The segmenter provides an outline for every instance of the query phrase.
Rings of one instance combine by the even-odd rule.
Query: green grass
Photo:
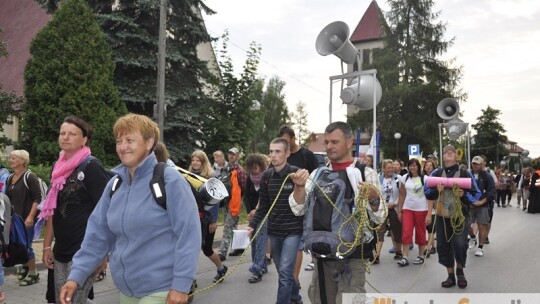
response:
[[[246,210],[244,205],[242,203],[242,209],[240,213],[240,217],[239,224],[246,224],[248,223]],[[220,208],[218,215],[218,219],[217,223],[220,225],[223,225],[224,223],[224,218],[225,210],[224,208]]]

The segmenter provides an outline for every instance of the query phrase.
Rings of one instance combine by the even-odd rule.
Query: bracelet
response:
[[[44,247],[43,250],[44,251],[52,249],[52,247],[50,246],[46,247]]]

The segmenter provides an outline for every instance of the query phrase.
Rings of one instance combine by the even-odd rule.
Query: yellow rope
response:
[[[360,246],[363,255],[363,245],[362,238],[364,227],[375,232],[387,223],[383,221],[378,225],[372,226],[367,212],[369,205],[369,193],[374,188],[379,196],[380,203],[383,201],[382,192],[374,185],[365,183],[360,186],[358,192],[359,193],[354,203],[354,212],[348,217],[342,212],[313,179],[309,178],[325,197],[328,201],[340,215],[346,218],[340,227],[338,233],[340,240],[340,244],[338,248],[337,256],[346,256],[353,251],[356,247]],[[464,228],[465,217],[461,208],[462,204],[458,194],[459,188],[454,185],[453,192],[456,199],[456,210],[450,215],[451,223],[454,233],[458,230],[462,232]],[[278,192],[267,213],[263,219],[259,224],[255,233],[251,238],[247,248],[246,249],[250,248],[252,243],[259,233],[280,196],[286,182],[292,174],[288,174],[284,180]],[[237,270],[239,266],[243,261],[247,251],[245,249],[238,262],[221,278],[218,281],[207,287],[199,290],[188,296],[192,298],[196,295],[214,287]],[[342,230],[347,225],[356,225],[355,230],[355,239],[351,242],[342,239]],[[427,255],[428,249],[424,255],[424,262],[407,290],[403,294],[408,293],[414,286],[418,280],[426,264]],[[383,207],[384,218],[386,219],[388,212],[387,204],[381,203],[378,205]],[[370,267],[373,263],[366,262],[364,266],[366,273],[370,274]],[[376,292],[385,295],[372,285],[366,277],[366,281]],[[437,217],[436,216],[432,226],[431,235],[435,227]],[[343,247],[347,249],[344,252],[339,250]],[[439,199],[443,193],[440,191]],[[440,199],[436,204],[441,204]]]
[[[232,267],[231,271],[229,271],[222,277],[217,281],[209,286],[202,289],[198,290],[192,294],[189,295],[189,298],[193,298],[197,294],[207,291],[221,283],[225,278],[229,276],[236,271],[239,266],[243,261],[246,254],[248,248],[250,248],[252,243],[256,238],[263,226],[272,210],[277,202],[278,198],[279,198],[287,180],[292,173],[287,175],[282,184],[278,192],[267,213],[263,219],[259,224],[256,231],[251,238],[249,242],[248,247],[244,251],[240,257],[239,261]]]

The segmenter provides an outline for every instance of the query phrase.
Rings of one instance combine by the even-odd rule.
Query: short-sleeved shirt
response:
[[[408,177],[408,173],[402,177],[402,182],[405,186],[406,192],[406,196],[403,205],[403,209],[415,211],[424,211],[428,210],[428,205],[427,200],[424,194],[424,189],[421,177]]]

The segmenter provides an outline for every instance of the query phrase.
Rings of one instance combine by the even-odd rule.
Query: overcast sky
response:
[[[435,11],[441,11],[440,20],[447,23],[446,39],[455,38],[454,44],[443,58],[456,58],[456,64],[463,67],[462,90],[468,94],[468,101],[461,105],[464,121],[474,124],[481,113],[488,105],[503,112],[500,119],[506,129],[506,135],[522,147],[531,151],[531,156],[540,157],[540,139],[535,127],[540,111],[538,96],[540,84],[540,0],[435,0]],[[329,121],[328,107],[329,103],[329,77],[341,74],[340,60],[334,56],[321,57],[315,50],[315,39],[322,28],[333,21],[345,21],[353,32],[372,0],[345,1],[341,0],[265,0],[205,0],[206,4],[218,13],[204,17],[208,31],[214,37],[219,36],[228,28],[230,35],[230,53],[236,67],[241,68],[245,60],[245,54],[252,40],[262,45],[262,52],[259,73],[267,79],[276,75],[286,82],[285,91],[288,108],[293,111],[297,102],[301,101],[307,104],[309,127],[312,131],[322,132]],[[333,120],[345,120],[346,108],[335,93],[333,100]],[[389,9],[386,1],[380,0],[378,4],[384,12]],[[339,84],[334,84],[334,92],[339,92]]]

